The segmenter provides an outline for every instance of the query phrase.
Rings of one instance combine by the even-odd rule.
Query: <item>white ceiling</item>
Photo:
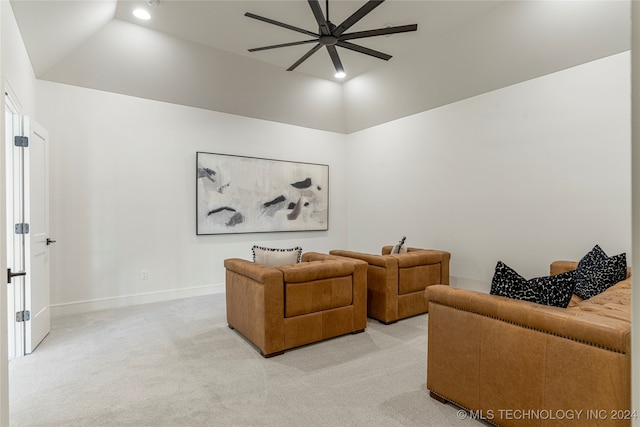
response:
[[[353,42],[394,56],[389,62],[343,49],[337,48],[349,77],[337,84],[331,60],[323,48],[292,72],[284,71],[313,45],[306,45],[249,53],[248,48],[308,39],[302,34],[243,16],[246,11],[311,31],[318,31],[313,15],[306,0],[273,1],[161,0],[157,5],[143,1],[89,0],[14,0],[10,1],[36,76],[42,79],[339,132],[352,131],[406,115],[629,49],[629,0],[577,1],[387,0],[349,30],[354,31],[417,23],[419,31],[358,40]],[[337,25],[363,5],[365,0],[330,0],[330,20]],[[371,88],[393,88],[392,92],[380,90],[382,98],[374,99],[363,109],[358,100],[349,98],[362,81],[373,81]],[[144,7],[153,15],[151,21],[140,21],[130,13],[137,7]],[[429,89],[421,80],[427,75],[431,80]],[[381,109],[369,112],[372,103]]]
[[[243,16],[248,12],[311,31],[317,32],[317,24],[307,1],[196,1],[180,0],[175,1],[162,1],[155,6],[136,1],[119,1],[114,17],[136,24],[142,24],[131,13],[136,7],[144,7],[153,14],[153,19],[141,25],[188,40],[276,65],[285,70],[307,52],[313,45],[296,46],[251,53],[247,49],[309,39],[311,37],[289,30]],[[424,40],[434,38],[461,25],[478,14],[499,5],[494,1],[406,1],[388,0],[350,28],[348,32],[367,30],[399,25],[418,24],[418,32],[413,32],[363,39],[352,42],[395,56],[417,51]],[[384,65],[385,61],[355,52],[338,48],[348,74],[347,80],[375,67]],[[334,68],[326,50],[322,49],[302,64],[296,71],[320,78],[334,80]],[[331,0],[329,4],[330,20],[337,26],[363,5],[367,0]],[[320,0],[324,12],[327,2]]]

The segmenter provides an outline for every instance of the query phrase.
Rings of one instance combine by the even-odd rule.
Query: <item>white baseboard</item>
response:
[[[225,292],[225,283],[194,287],[135,294],[89,300],[71,302],[51,305],[51,317],[57,317],[99,310],[122,307],[150,303],[166,301],[205,295],[223,293]]]

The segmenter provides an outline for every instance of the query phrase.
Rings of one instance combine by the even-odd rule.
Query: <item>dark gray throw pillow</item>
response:
[[[565,308],[568,306],[575,287],[575,270],[551,276],[546,276],[534,278],[528,280],[524,278],[511,268],[502,262],[498,261],[495,270],[491,285],[491,294],[503,296],[515,299],[529,301],[541,304]]]
[[[626,252],[610,257],[596,244],[593,249],[586,254],[580,261],[576,270],[576,287],[574,293],[582,299],[588,299],[602,292],[616,283],[625,279],[627,275]]]

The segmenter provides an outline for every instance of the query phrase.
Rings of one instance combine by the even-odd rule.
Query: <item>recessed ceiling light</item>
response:
[[[346,73],[343,71],[338,71],[340,72],[336,72],[334,76],[336,78],[341,79],[345,77],[346,77]]]
[[[133,15],[139,19],[144,20],[148,20],[152,17],[151,16],[148,11],[147,11],[143,9],[136,9],[133,11]]]

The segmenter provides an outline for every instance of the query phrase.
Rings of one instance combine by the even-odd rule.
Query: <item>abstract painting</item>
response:
[[[196,205],[197,224],[196,231],[197,235],[216,234],[328,230],[328,202],[329,166],[324,165],[211,153],[197,152],[196,183]]]

